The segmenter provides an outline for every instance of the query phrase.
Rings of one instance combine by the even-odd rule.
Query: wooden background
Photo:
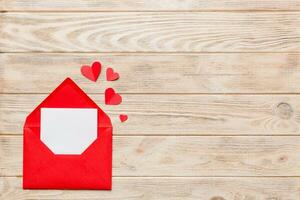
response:
[[[240,200],[300,200],[300,0],[294,0],[125,0],[25,0],[0,0],[0,98],[0,199],[108,199],[137,200],[160,199]],[[22,127],[26,116],[67,76],[73,78],[112,118],[114,126],[113,191],[22,190]],[[80,76],[80,65],[91,63],[94,59],[101,60],[104,66],[111,66],[121,74],[121,80],[114,82],[104,82],[104,72],[96,85]],[[124,103],[118,107],[103,106],[103,90],[110,85],[123,95]],[[122,125],[117,118],[120,113],[127,113],[130,119]]]

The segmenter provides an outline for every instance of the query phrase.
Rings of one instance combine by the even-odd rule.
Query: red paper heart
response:
[[[122,98],[119,94],[115,92],[113,88],[108,88],[107,90],[106,88],[105,95],[105,104],[108,105],[117,105],[121,103],[122,102]]]
[[[85,65],[81,67],[81,71],[82,75],[89,79],[90,80],[96,82],[100,74],[101,70],[101,63],[97,61],[95,61],[92,65],[91,67],[87,65]]]
[[[119,75],[116,71],[115,73],[112,68],[107,68],[106,73],[107,82],[108,81],[113,81],[119,79]]]
[[[128,117],[127,115],[123,114],[122,113],[119,117],[121,122],[123,122],[127,121]]]

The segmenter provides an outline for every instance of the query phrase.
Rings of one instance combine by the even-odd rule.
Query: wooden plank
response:
[[[219,200],[232,199],[236,200],[263,199],[298,200],[300,197],[299,192],[300,178],[248,178],[228,177],[224,178],[220,177],[216,178],[157,178],[142,178],[124,177],[113,178],[113,187],[112,191],[86,191],[80,190],[76,191],[68,190],[22,190],[21,186],[22,182],[21,178],[12,178],[14,177],[4,178],[0,178],[0,195],[1,199],[9,200],[46,199],[68,199],[72,200],[85,199],[112,199],[133,200],[154,199],[191,200],[198,199]]]
[[[300,10],[300,2],[296,0],[278,0],[274,1],[264,0],[249,0],[245,1],[233,0],[212,0],[208,1],[202,0],[187,0],[183,1],[177,0],[164,0],[156,1],[138,0],[140,1],[132,0],[125,0],[119,1],[103,0],[99,1],[89,0],[73,0],[71,4],[68,0],[45,0],[41,1],[33,0],[1,0],[2,10],[7,11],[166,11],[205,11],[236,10]]]
[[[300,136],[280,136],[276,137],[262,136],[258,137],[246,136],[221,137],[219,136],[115,136],[113,140],[113,176],[176,176],[244,176],[300,176]],[[0,136],[0,156],[1,160],[0,171],[0,176],[22,176],[22,136]]]
[[[125,93],[300,93],[300,85],[298,84],[300,77],[300,54],[296,53],[249,53],[229,54],[225,53],[203,54],[112,54],[82,54],[78,53],[64,54],[54,53],[47,54],[41,53],[37,54],[27,53],[12,53],[7,54],[0,54],[0,92],[5,93],[48,93],[54,89],[58,84],[68,76],[73,78],[87,93],[103,93],[106,87],[114,87],[118,92]],[[95,60],[101,60],[104,66],[100,78],[99,83],[95,84],[84,78],[80,73],[80,67],[84,64],[90,64]],[[118,81],[110,82],[105,82],[105,68],[110,66],[120,73],[121,77]]]
[[[0,52],[28,52],[32,51],[47,52],[148,52],[272,52],[300,52],[300,12],[178,12],[101,12],[55,13],[1,13],[2,28],[0,34]]]
[[[104,99],[103,95],[91,95],[91,97],[102,109],[108,113],[112,120],[114,128],[114,135],[155,135],[159,134],[166,135],[268,135],[299,135],[300,131],[300,95],[123,95],[124,102],[118,106],[108,106],[104,105]],[[22,134],[22,129],[26,116],[48,95],[44,94],[7,94],[1,95],[0,102],[0,134]],[[123,113],[129,114],[129,119],[124,123],[120,123],[118,116]]]

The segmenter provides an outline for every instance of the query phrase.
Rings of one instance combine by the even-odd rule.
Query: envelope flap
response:
[[[110,119],[97,105],[93,100],[89,98],[85,92],[78,87],[76,83],[69,78],[67,78],[38,106],[28,116],[25,123],[25,127],[40,127],[40,109],[43,108],[94,108],[98,109],[98,127],[112,127]]]

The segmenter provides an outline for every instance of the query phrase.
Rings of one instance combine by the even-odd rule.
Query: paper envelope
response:
[[[23,155],[23,189],[97,189],[110,190],[112,177],[112,127],[110,119],[71,79],[67,77],[27,118],[24,126]]]

